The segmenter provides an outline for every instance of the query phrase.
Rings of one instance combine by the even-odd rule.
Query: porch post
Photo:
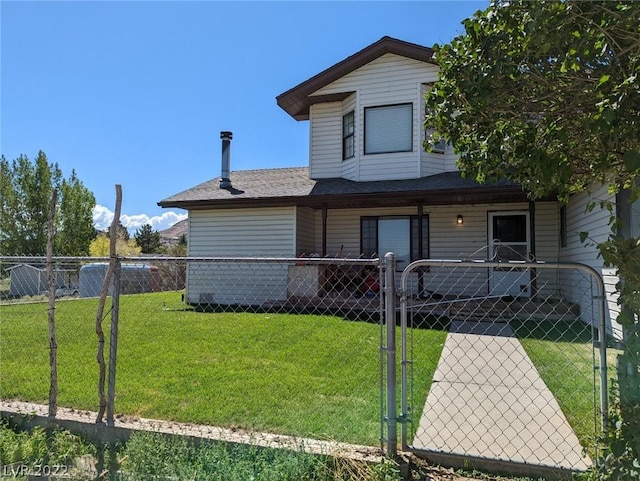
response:
[[[327,253],[327,205],[322,203],[322,257],[326,257]]]
[[[529,226],[531,254],[535,260],[536,252],[535,222],[535,201],[529,201]],[[532,268],[532,276],[530,276],[531,284],[531,296],[534,297],[537,293],[537,270]],[[527,261],[531,261],[533,259],[527,259]]]
[[[417,205],[418,231],[418,259],[425,259],[425,254],[423,251],[423,202],[419,201]],[[418,271],[418,297],[421,297],[424,290],[424,273],[423,269],[419,268]]]

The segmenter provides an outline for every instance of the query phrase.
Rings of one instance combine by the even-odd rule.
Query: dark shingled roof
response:
[[[160,201],[158,206],[191,209],[221,207],[277,206],[292,205],[318,207],[324,204],[332,208],[412,204],[419,201],[432,204],[439,204],[508,201],[524,201],[526,197],[519,186],[507,181],[491,184],[480,185],[475,180],[462,177],[459,172],[447,172],[417,179],[359,182],[338,178],[311,180],[307,167],[236,171],[231,173],[232,189],[221,189],[219,177]]]

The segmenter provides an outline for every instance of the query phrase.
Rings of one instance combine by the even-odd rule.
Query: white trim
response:
[[[491,269],[489,275],[489,295],[512,295],[519,296],[523,295],[527,296],[531,295],[530,275],[530,271],[505,270]],[[490,260],[495,256],[494,245],[493,218],[500,216],[525,216],[525,242],[507,242],[506,245],[525,245],[527,257],[531,251],[531,237],[530,212],[525,210],[514,210],[510,211],[488,211],[487,228],[488,252]]]

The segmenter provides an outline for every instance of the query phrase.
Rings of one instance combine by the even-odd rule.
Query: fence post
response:
[[[106,422],[108,426],[115,426],[114,415],[115,391],[116,375],[117,349],[119,310],[119,301],[121,289],[121,261],[116,257],[113,282],[112,307],[110,329],[110,345],[109,360],[108,383],[106,417]]]
[[[387,412],[386,416],[387,426],[387,456],[394,459],[397,455],[397,417],[396,370],[396,297],[395,276],[396,262],[394,253],[387,253],[385,256],[385,272],[384,295],[386,327],[386,352],[387,370],[386,374],[387,384],[386,390],[387,406]]]

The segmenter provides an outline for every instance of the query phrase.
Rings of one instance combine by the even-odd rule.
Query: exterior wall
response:
[[[125,263],[121,265],[121,271],[120,275],[121,287],[120,293],[124,295],[129,294],[136,294],[148,292],[152,292],[156,284],[153,278],[157,268],[142,264],[127,264]],[[109,263],[90,263],[81,267],[79,277],[79,284],[78,293],[81,298],[94,297],[100,296],[108,268]],[[108,291],[109,295],[113,295],[114,283],[113,278]]]
[[[437,80],[438,66],[392,54],[386,54],[381,57],[335,81],[314,93],[316,95],[350,92],[357,92],[342,103],[315,104],[311,110],[311,129],[312,145],[310,157],[311,178],[343,176],[355,181],[369,181],[416,178],[421,176],[421,155],[424,132],[422,121],[424,113],[423,84]],[[413,150],[409,152],[364,155],[364,107],[400,104],[413,103]],[[345,164],[345,168],[336,175],[332,174],[338,164],[342,165],[341,147],[342,143],[342,133],[341,129],[342,115],[351,109],[352,104],[355,109],[356,135],[356,158]],[[335,112],[335,124],[331,123],[329,110]],[[338,104],[344,105],[338,114]]]
[[[424,213],[429,216],[429,259],[453,259],[468,258],[483,259],[487,258],[488,228],[488,211],[529,210],[528,202],[517,204],[488,204],[469,206],[425,206]],[[397,208],[353,209],[329,210],[327,221],[327,253],[329,257],[338,256],[341,251],[344,258],[356,258],[360,257],[360,216],[372,216],[417,215],[417,207]],[[557,263],[559,254],[558,229],[558,210],[556,202],[538,202],[535,209],[536,259]],[[486,295],[488,291],[488,272],[479,270],[473,283],[462,282],[462,273],[451,275],[432,267],[426,278],[427,283],[447,292],[459,294],[471,294]],[[557,275],[550,271],[541,271],[536,278],[540,295],[548,295],[559,290]],[[316,247],[321,245],[322,222],[320,213],[316,213]],[[464,226],[456,225],[457,214],[464,215]]]
[[[246,209],[229,209],[189,211],[189,256],[240,257],[295,257],[296,228],[294,207]],[[186,299],[192,304],[207,303],[251,305],[287,299],[287,265],[222,262],[212,263],[189,263],[187,271]]]
[[[615,202],[615,197],[607,193],[607,186],[597,186],[591,189],[591,193],[582,193],[572,196],[566,207],[567,237],[567,246],[561,249],[561,262],[576,262],[590,266],[602,275],[604,281],[606,294],[606,317],[610,334],[617,338],[622,336],[622,328],[615,320],[619,312],[615,288],[618,278],[615,274],[615,269],[604,267],[602,259],[598,255],[598,251],[594,244],[606,241],[612,229],[609,224],[610,212],[597,206],[590,212],[586,212],[587,205],[592,201],[606,201]],[[564,294],[571,299],[586,299],[579,290],[581,288],[568,279],[563,284]],[[589,237],[588,242],[582,243],[579,237],[579,232],[587,232]],[[585,304],[580,307],[585,312],[590,310],[591,306]]]
[[[315,237],[315,230],[316,226],[315,221],[315,213],[313,209],[309,208],[296,208],[296,255],[310,254],[316,252]]]
[[[342,126],[343,102],[327,102],[313,105],[310,110],[310,141],[311,157],[309,165],[310,177],[314,179],[340,177],[342,172]]]
[[[445,164],[447,153],[442,153],[428,152],[423,148],[420,148],[420,176],[427,176],[443,172],[447,170]],[[421,84],[420,89],[420,98],[423,99],[429,89],[427,84]],[[425,140],[425,129],[421,128],[421,147]]]

